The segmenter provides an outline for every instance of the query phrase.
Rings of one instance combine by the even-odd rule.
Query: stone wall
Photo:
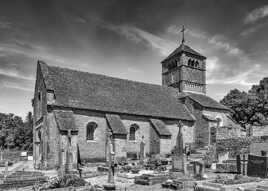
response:
[[[57,127],[57,125],[54,114],[51,112],[50,111],[47,115],[47,124],[49,131],[48,138],[49,136],[48,149],[48,166],[50,167],[55,166],[59,166],[59,154],[61,151],[60,146],[59,131]]]
[[[261,156],[261,151],[265,151],[267,154],[268,157],[268,141],[265,142],[259,143],[252,143],[250,146],[250,154],[255,155]]]
[[[202,115],[203,115],[201,108],[195,106],[194,112],[193,113],[196,119],[195,130],[195,146],[198,147],[202,147],[208,145],[209,139],[209,125],[208,121],[205,120]]]
[[[78,136],[77,140],[80,152],[81,159],[84,160],[82,159],[88,160],[86,159],[95,160],[105,160],[106,142],[106,131],[108,127],[108,125],[105,117],[104,114],[102,114],[91,112],[79,112],[75,111],[74,114],[75,125],[77,126],[78,130]],[[94,140],[87,140],[86,137],[86,130],[87,124],[90,122],[94,122],[98,125],[94,133]]]
[[[265,125],[261,126],[254,126],[250,127],[251,129],[251,135],[254,136],[268,136],[268,125]]]
[[[108,124],[104,113],[98,112],[79,110],[74,110],[74,121],[75,125],[78,129],[78,136],[72,136],[71,144],[78,144],[81,158],[83,160],[91,162],[98,161],[106,161],[106,140]],[[125,115],[120,115],[121,119],[128,133],[127,138],[123,139],[119,137],[115,137],[114,141],[116,157],[126,157],[128,152],[131,153],[139,153],[140,149],[140,144],[142,140],[142,136],[144,136],[145,146],[145,154],[151,154],[151,145],[152,137],[151,130],[155,131],[149,119],[150,118]],[[64,155],[63,151],[66,146],[66,135],[61,135],[58,128],[53,112],[51,110],[44,119],[44,126],[47,126],[42,131],[46,139],[42,148],[43,151],[46,157],[47,167],[50,168],[59,167],[60,163],[64,163]],[[158,139],[160,142],[160,154],[169,154],[176,144],[177,134],[179,129],[177,126],[177,121],[173,120],[164,121],[168,130],[170,131],[172,135],[170,139],[166,138]],[[194,125],[183,121],[184,125],[182,131],[184,139],[184,143],[193,143]],[[86,135],[86,130],[88,122],[94,122],[98,125],[94,133],[94,140],[87,140]],[[135,136],[135,140],[129,140],[129,134],[130,128],[134,123],[139,127],[136,132]],[[73,161],[77,161],[76,145],[72,145]],[[157,137],[159,135],[155,132]]]
[[[160,140],[165,143],[167,147],[165,149],[170,152],[174,147],[176,145],[178,132],[179,132],[179,127],[177,126],[177,122],[173,121],[175,122],[166,122],[166,126],[169,131],[170,131],[171,135],[171,139],[170,141],[164,140]],[[192,125],[192,124],[184,122],[183,125],[182,132],[183,136],[184,146],[187,142],[187,144],[193,144],[194,142],[194,134],[195,126]]]
[[[127,152],[136,152],[138,153],[140,149],[140,143],[142,139],[142,136],[144,136],[145,146],[145,153],[148,154],[149,154],[150,150],[150,129],[152,128],[150,123],[149,120],[150,119],[143,118],[139,118],[122,116],[121,118],[124,125],[128,134],[127,135],[126,145],[125,147]],[[130,126],[132,125],[135,124],[139,126],[135,134],[136,139],[134,140],[129,140],[129,138]]]
[[[37,70],[34,97],[32,107],[33,105],[33,124],[34,122],[33,129],[33,156],[34,164],[35,168],[41,167],[43,168],[47,166],[47,152],[48,134],[48,130],[46,122],[47,106],[47,101],[45,85],[43,79],[39,66],[38,66]],[[38,142],[38,134],[37,136],[39,129],[42,136],[42,140],[39,144]],[[41,163],[41,155],[42,155],[43,161],[42,165]],[[41,149],[42,153],[42,154],[39,153]]]

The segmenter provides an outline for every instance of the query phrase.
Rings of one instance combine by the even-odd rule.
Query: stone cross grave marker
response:
[[[177,140],[174,152],[172,159],[172,170],[175,171],[179,171],[184,173],[185,174],[187,173],[186,162],[186,158],[183,152],[183,141],[182,128],[182,124],[180,120],[178,124],[179,130],[177,137]]]
[[[144,151],[145,153],[145,143],[144,136],[142,136],[142,139],[140,145],[140,153],[139,154],[140,164],[143,164],[145,155]]]

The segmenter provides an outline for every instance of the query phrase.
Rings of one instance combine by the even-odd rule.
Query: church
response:
[[[102,75],[52,66],[42,61],[38,61],[37,66],[35,89],[34,97],[32,101],[34,116],[33,136],[34,140],[34,165],[36,169],[58,169],[63,166],[68,165],[72,168],[76,169],[78,160],[89,162],[105,161],[107,157],[107,134],[112,133],[115,157],[131,157],[139,152],[141,140],[145,142],[144,150],[147,156],[159,154],[164,156],[171,153],[174,148],[179,129],[178,124],[182,124],[182,131],[184,144],[192,148],[205,147],[214,143],[220,138],[218,132],[221,128],[232,127],[236,125],[229,116],[229,109],[206,95],[206,57],[186,45],[183,39],[180,45],[165,59],[161,62],[162,68],[162,85],[151,84],[116,78]]]

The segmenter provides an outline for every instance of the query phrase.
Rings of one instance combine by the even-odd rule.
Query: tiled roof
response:
[[[106,118],[109,126],[111,129],[113,134],[115,134],[126,135],[127,133],[126,129],[121,120],[119,115],[110,114],[106,114]]]
[[[157,132],[160,136],[171,136],[171,134],[167,128],[166,127],[164,122],[158,119],[150,119],[151,122],[153,126]]]
[[[46,88],[54,91],[56,99],[53,105],[76,108],[85,109],[108,112],[109,113],[121,113],[135,115],[147,116],[161,118],[178,119],[194,121],[184,105],[177,100],[178,90],[174,88],[167,87],[121,79],[90,73],[78,71],[46,65],[44,62],[39,62],[40,67],[42,72]]]
[[[193,55],[198,56],[204,59],[206,58],[206,57],[197,52],[188,46],[184,44],[181,44],[178,48],[173,51],[169,56],[162,61],[162,63],[177,55],[178,55],[184,52],[187,53],[189,53]]]
[[[62,130],[78,130],[74,124],[74,120],[73,113],[72,111],[59,111],[55,110],[57,111],[53,111],[55,116],[56,121],[59,129]]]
[[[199,94],[187,92],[188,93],[182,93],[178,96],[181,98],[186,97],[192,98],[191,99],[198,103],[202,106],[206,108],[218,109],[223,110],[230,110],[230,109],[221,104],[215,100],[203,94]]]

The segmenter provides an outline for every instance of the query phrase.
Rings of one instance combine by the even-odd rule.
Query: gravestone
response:
[[[187,173],[186,162],[186,157],[183,152],[184,148],[183,147],[183,136],[181,131],[182,127],[182,124],[180,120],[178,124],[179,130],[179,132],[178,132],[176,144],[172,158],[172,171],[183,172],[185,174]]]
[[[72,156],[71,149],[71,130],[69,130],[67,135],[68,141],[66,156],[66,160],[65,169],[66,173],[70,173],[68,172],[72,171],[72,161],[73,163],[72,158],[71,154]]]
[[[5,168],[4,177],[7,177],[8,173],[8,161],[5,161]]]
[[[200,178],[200,179],[204,177],[204,174],[205,166],[203,161],[194,161],[190,162],[193,164],[194,177],[199,178]]]
[[[108,169],[109,167],[108,174],[108,179],[107,183],[109,184],[104,184],[103,186],[105,190],[115,190],[116,188],[114,180],[115,168],[115,156],[113,142],[113,137],[112,132],[109,131],[107,137],[107,143],[108,159]]]
[[[140,153],[139,154],[140,164],[143,164],[144,163],[145,151],[145,145],[144,136],[142,136],[142,140],[140,144]]]
[[[248,155],[247,175],[250,176],[255,176],[265,178],[268,176],[268,172],[267,163],[268,158],[267,157],[251,155]]]

